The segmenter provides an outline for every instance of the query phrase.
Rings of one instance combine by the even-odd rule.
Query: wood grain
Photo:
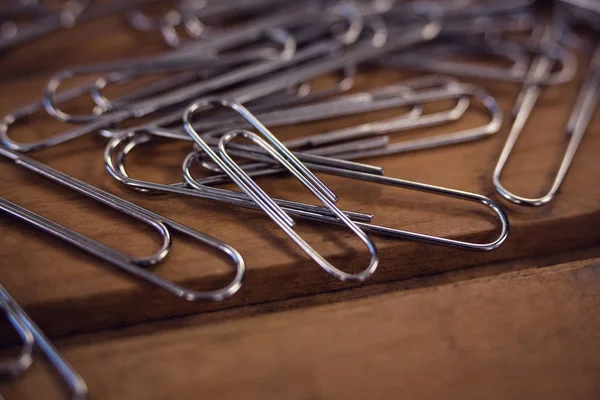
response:
[[[354,301],[210,324],[200,316],[149,324],[108,334],[91,334],[58,341],[59,349],[86,379],[94,399],[156,399],[179,398],[258,399],[398,399],[596,399],[600,394],[598,352],[600,348],[600,259],[563,264],[547,268],[510,273],[449,285],[387,294]],[[61,398],[60,386],[42,362],[38,362],[23,380],[0,386],[7,398],[32,399],[43,393],[45,399]]]
[[[230,300],[218,303],[188,303],[116,273],[111,267],[2,215],[0,227],[5,234],[0,244],[0,280],[50,336],[122,326],[138,322],[343,289],[352,286],[334,280],[312,263],[262,213],[229,207],[207,201],[169,196],[150,196],[134,193],[113,181],[104,170],[102,159],[104,139],[92,135],[33,155],[37,159],[71,175],[228,242],[241,252],[249,267],[244,289]],[[485,263],[558,252],[597,243],[600,239],[600,186],[597,178],[600,167],[600,116],[596,115],[556,201],[540,209],[525,209],[505,204],[513,227],[507,243],[499,250],[487,253],[472,253],[406,241],[375,238],[383,260],[378,272],[366,285],[473,266]],[[341,208],[375,214],[375,223],[455,238],[482,240],[494,236],[494,223],[483,209],[410,191],[320,175],[339,197]],[[156,237],[138,224],[2,160],[0,195],[47,217],[108,244],[138,255],[151,253]],[[363,160],[384,167],[387,175],[495,196],[491,183],[491,172],[508,130],[508,122],[497,136],[476,143],[405,155]],[[505,172],[508,187],[529,196],[542,191],[548,183],[567,141],[560,130],[567,118],[581,80],[546,91]],[[177,239],[168,261],[155,270],[162,276],[195,288],[216,287],[230,277],[228,264],[197,245]],[[157,38],[130,34],[112,18],[79,29],[81,36],[107,35],[96,52],[86,49],[51,61],[51,67],[139,54],[158,50]],[[300,223],[300,233],[327,258],[350,272],[367,263],[365,249],[345,231],[318,224]],[[133,173],[151,181],[181,181],[180,162],[191,146],[186,143],[165,143],[131,155]],[[0,103],[0,113],[36,99],[49,72],[32,73],[18,80],[16,63],[7,66]],[[259,181],[271,195],[312,203],[316,201],[290,178],[270,178]],[[279,129],[274,132],[285,139],[365,121],[364,115]],[[15,129],[14,134],[24,140],[55,134],[67,127],[40,116]],[[411,76],[407,71],[385,71],[362,72],[356,90],[379,86]],[[396,135],[395,140],[446,132],[475,124],[483,118],[475,108],[455,124],[410,134]],[[479,82],[495,96],[507,113],[520,87],[505,83]],[[16,59],[22,61],[38,50],[30,48]],[[50,38],[45,46],[60,46]],[[86,103],[81,101],[76,109],[85,109]],[[394,110],[375,117],[398,113]],[[110,42],[117,47],[113,54]]]

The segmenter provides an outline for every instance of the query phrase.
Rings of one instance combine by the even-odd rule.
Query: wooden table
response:
[[[261,213],[197,199],[139,194],[118,184],[105,172],[101,156],[106,141],[95,134],[33,154],[34,158],[75,177],[225,241],[240,251],[249,269],[242,291],[226,301],[189,303],[119,274],[110,266],[7,217],[1,215],[0,280],[86,379],[94,398],[279,398],[294,399],[349,398],[501,398],[598,398],[600,394],[599,328],[600,208],[600,115],[596,115],[556,200],[543,208],[522,208],[503,202],[512,226],[508,241],[498,250],[485,253],[468,252],[414,242],[375,237],[382,263],[374,277],[361,285],[336,281],[319,268]],[[157,36],[133,32],[116,16],[76,28],[2,55],[0,109],[2,113],[38,98],[50,73],[64,66],[157,52],[163,48]],[[479,241],[494,237],[498,228],[486,209],[434,196],[319,174],[340,198],[341,208],[375,214],[375,222],[413,231]],[[155,234],[121,215],[1,159],[0,196],[107,244],[138,255],[149,254],[156,245]],[[490,175],[509,128],[507,117],[502,131],[486,140],[434,150],[363,160],[385,168],[385,175],[480,193],[496,199]],[[535,195],[547,188],[567,142],[561,131],[582,79],[546,90],[504,174],[508,186],[521,194]],[[192,288],[212,288],[230,278],[230,265],[202,247],[177,237],[169,260],[155,269],[160,275]],[[348,232],[320,224],[299,222],[299,232],[329,260],[351,272],[367,263],[366,249]],[[180,163],[190,149],[190,143],[162,143],[131,154],[132,174],[149,180],[172,182],[181,181]],[[0,384],[0,392],[8,398],[60,398],[60,387],[41,361],[22,380]],[[393,115],[400,110],[275,129],[275,134],[285,139]],[[41,114],[11,131],[13,137],[28,141],[58,133],[66,127]],[[260,184],[273,196],[315,203],[315,199],[289,177],[260,179]],[[394,136],[394,141],[464,129],[485,120],[480,110],[473,106],[466,117],[450,125]],[[355,90],[380,86],[416,75],[405,71],[361,72]],[[508,113],[520,88],[514,84],[479,81]],[[79,100],[72,109],[84,113],[89,107],[87,100]],[[3,334],[0,343],[10,343],[9,335]]]

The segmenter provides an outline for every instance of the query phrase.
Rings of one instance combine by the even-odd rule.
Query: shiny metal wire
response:
[[[88,387],[83,379],[53,345],[40,329],[26,313],[3,286],[0,284],[0,306],[9,317],[12,325],[19,335],[26,338],[22,355],[16,363],[12,365],[14,377],[21,375],[30,366],[32,359],[32,351],[34,346],[39,348],[57,373],[68,387],[71,394],[71,399],[76,400],[83,400],[88,398]]]
[[[219,167],[224,172],[251,198],[253,202],[262,208],[276,224],[316,262],[326,271],[337,278],[343,280],[364,280],[371,276],[376,269],[379,261],[377,249],[370,239],[338,208],[334,204],[337,200],[337,196],[303,164],[263,125],[241,104],[221,99],[195,102],[187,107],[183,117],[184,127],[194,141]],[[252,133],[245,131],[239,131],[239,135],[243,135],[265,150],[274,158],[283,165],[313,193],[334,215],[340,221],[359,237],[369,250],[371,257],[369,264],[362,272],[355,274],[349,274],[333,266],[321,256],[292,229],[294,224],[293,219],[272,200],[228,155],[223,143],[224,138],[234,139],[234,134],[226,135],[221,139],[218,156],[193,128],[191,120],[202,109],[210,108],[215,106],[220,106],[232,109],[246,119],[269,143]]]
[[[132,133],[126,136],[112,138],[106,147],[104,155],[106,169],[113,178],[129,187],[139,191],[153,193],[170,193],[218,201],[224,203],[252,209],[258,209],[257,205],[252,202],[244,193],[206,186],[196,190],[189,188],[187,183],[162,184],[129,177],[125,167],[125,158],[132,149],[141,144],[150,142],[157,139],[155,136],[141,133]],[[291,215],[318,221],[329,221],[335,216],[325,207],[279,199],[273,200]],[[371,221],[372,215],[348,211],[344,211],[352,220]]]
[[[101,190],[58,171],[48,166],[8,149],[0,147],[0,155],[27,169],[132,217],[157,229],[163,237],[163,246],[154,256],[141,258],[130,256],[69,229],[8,201],[4,200],[0,203],[0,210],[7,213],[118,267],[125,272],[147,282],[157,286],[177,296],[190,301],[203,300],[221,300],[236,293],[241,286],[245,273],[245,264],[240,254],[232,247],[221,241]],[[165,258],[171,246],[171,233],[169,229],[189,237],[223,253],[235,263],[235,275],[230,283],[223,288],[211,291],[196,291],[188,289],[162,278],[140,266],[154,265]]]
[[[581,88],[565,130],[570,140],[557,172],[548,191],[538,197],[530,198],[515,194],[505,187],[501,180],[503,170],[512,152],[541,93],[540,85],[526,83],[519,95],[515,110],[515,118],[509,134],[493,172],[493,184],[500,195],[511,202],[519,205],[536,207],[546,205],[554,199],[562,184],[586,131],[591,118],[597,106],[599,100],[600,76],[600,44],[596,49],[589,67],[589,73]],[[543,55],[536,59],[532,65],[529,73],[532,81],[537,82],[546,78],[550,74],[553,64],[551,59]]]
[[[1,308],[21,340],[21,350],[18,356],[13,359],[0,361],[0,377],[12,379],[17,377],[24,373],[29,368],[33,361],[33,356],[34,338],[32,333],[22,322],[18,314],[10,305],[4,296],[0,295],[0,307]],[[6,291],[0,284],[0,292]]]
[[[322,268],[331,275],[343,281],[364,281],[374,273],[379,263],[378,251],[369,237],[352,221],[317,187],[283,155],[272,147],[264,140],[254,133],[245,130],[229,131],[222,138],[219,145],[219,153],[223,161],[232,171],[228,173],[234,182],[257,204],[261,207],[278,226]],[[283,165],[298,179],[330,210],[334,213],[340,223],[349,228],[367,247],[371,256],[368,266],[362,271],[358,273],[347,273],[334,266],[323,257],[298,234],[293,228],[295,222],[244,172],[228,154],[226,148],[227,143],[238,136],[245,137],[268,152],[270,156],[274,158]]]
[[[321,167],[320,172],[333,175],[412,190],[463,200],[483,205],[492,211],[497,217],[500,223],[500,231],[494,240],[484,243],[477,243],[417,233],[374,224],[370,222],[356,221],[355,223],[365,231],[394,238],[414,240],[427,243],[458,248],[463,250],[490,251],[495,249],[502,245],[508,236],[509,230],[509,222],[507,216],[498,203],[484,196],[478,194],[432,185],[400,179],[331,167]],[[223,180],[217,182],[206,180],[196,180],[191,176],[190,165],[196,153],[191,153],[184,162],[184,176],[189,185],[199,190],[205,190],[207,184],[223,183]],[[338,224],[338,220],[325,221],[326,222]],[[244,157],[244,153],[237,153],[236,156]]]

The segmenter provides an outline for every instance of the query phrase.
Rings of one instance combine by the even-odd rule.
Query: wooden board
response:
[[[0,230],[7,232],[0,243],[0,280],[50,336],[122,326],[138,322],[343,289],[353,286],[333,279],[315,265],[261,213],[229,207],[207,201],[169,196],[153,197],[135,193],[113,181],[104,170],[102,156],[105,139],[90,136],[32,155],[37,159],[78,178],[228,242],[241,252],[249,268],[243,290],[231,299],[220,303],[189,303],[115,273],[113,268],[5,216],[0,216]],[[562,251],[597,243],[600,238],[600,186],[597,178],[600,167],[600,116],[596,115],[556,201],[546,207],[531,210],[505,204],[512,224],[510,238],[500,250],[487,253],[472,253],[407,241],[375,238],[382,260],[379,270],[366,285],[473,266],[484,263]],[[487,213],[476,207],[403,190],[322,175],[323,180],[339,195],[341,208],[375,214],[375,223],[455,238],[483,240],[494,236],[494,224]],[[0,195],[60,223],[123,250],[146,255],[156,246],[154,234],[118,214],[0,159],[3,173],[0,177]],[[384,167],[387,175],[495,196],[490,175],[508,130],[507,122],[502,132],[489,139],[475,143],[406,155],[363,160]],[[580,80],[563,87],[552,88],[544,95],[505,173],[508,186],[529,196],[546,188],[567,141],[559,128],[565,123]],[[36,74],[29,70],[17,75],[20,64],[38,51],[37,47],[21,52],[13,64],[7,59],[0,105],[0,113],[38,98],[50,69],[128,54],[146,53],[158,50],[158,38],[129,33],[115,18],[78,29],[83,38],[107,34],[99,53],[87,50],[66,54],[58,59],[52,52],[48,71]],[[214,288],[229,278],[229,265],[198,246],[177,239],[168,261],[155,270],[163,276],[194,288]],[[300,223],[299,230],[327,258],[346,270],[358,269],[366,263],[365,249],[345,231],[317,224]],[[132,155],[133,172],[151,181],[181,181],[180,164],[190,144],[166,144]],[[272,195],[302,201],[315,201],[290,178],[261,179],[261,184]],[[365,121],[364,116],[354,116],[343,121],[333,120],[274,131],[283,139]],[[66,127],[41,117],[13,131],[18,138],[40,138],[60,131]],[[408,77],[407,71],[363,72],[355,90],[384,85]],[[520,87],[507,83],[480,82],[501,104],[504,110],[509,111]],[[415,136],[446,132],[475,124],[483,119],[474,109],[461,122],[419,133]],[[59,47],[65,35],[49,40],[38,46]],[[404,133],[393,140],[415,137]],[[119,49],[112,54],[111,42]]]
[[[597,399],[600,395],[600,362],[597,355],[600,350],[600,259],[563,264],[548,268],[509,273],[461,283],[387,294],[354,301],[210,324],[201,316],[139,326],[101,334],[93,334],[56,341],[62,352],[87,381],[94,399],[151,399],[186,398],[253,399],[395,399],[399,398],[420,399]],[[42,362],[37,362],[23,380],[0,386],[0,391],[10,399],[57,398],[61,398],[60,386]]]

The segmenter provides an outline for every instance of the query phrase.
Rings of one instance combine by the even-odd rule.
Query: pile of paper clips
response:
[[[363,281],[375,272],[379,262],[378,251],[369,233],[468,250],[489,251],[501,246],[509,233],[508,218],[497,203],[482,195],[384,176],[382,169],[358,160],[483,140],[501,129],[504,115],[493,97],[479,87],[441,75],[426,76],[359,93],[347,94],[358,68],[396,67],[469,78],[487,78],[523,85],[515,107],[511,130],[491,178],[500,195],[512,202],[530,206],[543,206],[555,197],[598,103],[600,77],[600,41],[593,43],[600,27],[600,3],[593,0],[564,0],[540,3],[533,0],[373,1],[277,0],[173,1],[166,13],[152,14],[139,7],[153,0],[91,2],[87,0],[69,0],[61,7],[48,8],[44,1],[16,1],[0,9],[0,50],[8,51],[40,36],[112,13],[123,13],[133,28],[161,38],[171,48],[156,56],[79,66],[57,72],[46,85],[42,99],[7,114],[0,124],[0,155],[27,169],[154,227],[163,237],[163,245],[152,257],[131,257],[1,198],[0,209],[129,273],[186,300],[221,300],[238,292],[246,273],[243,258],[235,249],[221,241],[85,183],[23,155],[98,132],[108,140],[104,154],[106,169],[116,180],[140,192],[190,196],[263,211],[319,266],[338,280]],[[494,241],[482,244],[426,235],[373,224],[369,214],[338,209],[336,196],[312,171],[455,198],[488,206],[499,219],[500,233]],[[578,69],[575,50],[595,48],[586,79],[565,130],[571,136],[563,161],[548,193],[538,198],[526,198],[508,191],[500,181],[503,168],[543,88],[570,81]],[[225,253],[235,265],[235,277],[226,287],[212,291],[194,291],[159,277],[146,268],[162,261],[170,250],[173,231],[185,235]],[[368,265],[359,273],[346,273],[326,260],[294,230],[294,217],[347,227],[364,243],[371,255]],[[73,398],[87,397],[85,383],[67,364],[1,285],[0,304],[25,343],[19,359],[0,364],[0,371],[15,377],[30,365],[34,343],[42,349],[72,390]],[[164,139],[190,141],[190,153],[182,162],[183,182],[174,184],[161,184],[130,178],[125,167],[127,155],[138,145]],[[282,142],[269,130],[275,127],[396,108],[409,107],[410,111],[396,117]],[[421,139],[390,143],[388,135],[418,128],[442,125],[461,118],[473,102],[489,112],[489,120],[483,126]],[[322,202],[322,206],[271,198],[252,179],[282,173],[292,174]],[[65,124],[65,131],[41,141],[22,143],[9,134],[15,125],[41,109]],[[156,74],[169,75],[110,100],[105,88]],[[86,114],[68,114],[60,106],[81,96],[91,96],[96,106]],[[458,62],[455,55],[509,59],[511,67]],[[310,90],[309,80],[328,74],[342,76],[338,83],[326,89]],[[452,110],[423,114],[423,104],[440,100],[454,101]],[[64,81],[85,75],[94,76],[90,82],[59,91]],[[194,176],[191,168],[198,163],[214,174],[201,179]],[[216,187],[233,181],[242,192]],[[253,144],[235,143],[240,136]],[[129,128],[119,127],[127,119]]]

